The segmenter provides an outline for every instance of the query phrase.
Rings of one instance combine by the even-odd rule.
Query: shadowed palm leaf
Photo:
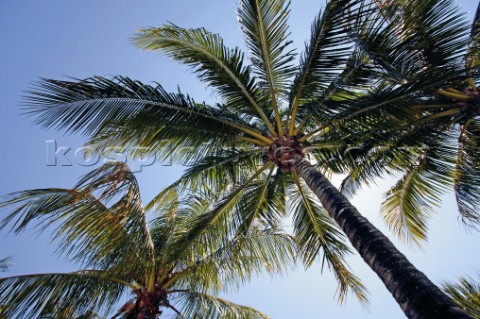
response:
[[[443,283],[443,290],[452,297],[452,299],[468,313],[472,318],[476,319],[480,319],[480,284],[472,278],[467,278],[461,277],[457,283]]]

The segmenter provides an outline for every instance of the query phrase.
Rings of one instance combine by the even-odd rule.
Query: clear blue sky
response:
[[[0,80],[2,151],[0,170],[0,194],[26,189],[52,187],[71,187],[80,176],[93,167],[81,167],[70,153],[73,166],[47,166],[47,140],[56,140],[59,146],[79,147],[83,141],[77,136],[67,136],[57,131],[45,131],[33,125],[32,120],[20,116],[21,93],[38,77],[59,78],[66,76],[81,78],[93,75],[124,75],[147,82],[157,81],[173,92],[178,85],[196,99],[211,101],[214,97],[187,69],[162,56],[138,51],[127,41],[136,29],[148,26],[158,26],[168,21],[184,27],[204,27],[223,36],[228,46],[243,46],[235,10],[236,0],[186,0],[168,1],[148,0],[140,1],[114,0],[52,1],[0,0]],[[305,272],[301,266],[284,278],[258,278],[237,293],[229,293],[228,297],[234,301],[253,306],[265,312],[275,319],[300,318],[380,318],[399,319],[404,317],[400,309],[375,275],[357,255],[348,258],[352,268],[368,287],[372,304],[369,312],[364,312],[352,296],[345,306],[338,305],[334,298],[336,284],[331,273],[325,271],[321,275],[319,264]],[[430,239],[422,251],[413,249],[393,240],[415,265],[436,282],[453,279],[460,275],[473,274],[480,263],[478,248],[480,237],[478,233],[466,233],[458,220],[452,194],[448,194],[431,225]],[[31,231],[18,237],[3,231],[1,237],[0,258],[9,255],[14,257],[16,264],[8,274],[74,270],[73,266],[51,255],[54,249],[47,234],[36,236]],[[295,46],[300,49],[309,35],[310,23],[324,1],[304,0],[293,0],[290,24]],[[137,175],[142,187],[144,201],[149,200],[162,188],[179,176],[181,168],[158,165],[146,168]],[[380,181],[378,186],[361,192],[354,200],[359,210],[384,232],[389,233],[378,217],[382,194],[393,181]],[[478,1],[458,0],[471,19]]]

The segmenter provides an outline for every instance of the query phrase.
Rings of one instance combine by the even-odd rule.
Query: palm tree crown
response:
[[[84,269],[71,273],[56,273],[13,276],[0,279],[0,303],[7,305],[6,315],[18,318],[70,318],[74,316],[85,318],[94,316],[94,312],[107,314],[128,293],[133,293],[133,299],[120,308],[114,318],[137,319],[157,318],[164,309],[169,309],[181,318],[269,318],[252,308],[238,305],[210,294],[219,292],[228,287],[236,287],[250,278],[251,274],[264,270],[275,272],[285,269],[293,255],[293,240],[272,229],[263,230],[255,228],[236,238],[220,239],[207,232],[194,236],[188,235],[188,226],[210,203],[204,198],[192,197],[189,203],[181,205],[174,199],[168,202],[157,203],[152,219],[148,221],[141,202],[137,183],[133,175],[122,162],[103,166],[88,174],[72,189],[37,189],[10,194],[3,198],[2,207],[14,210],[1,223],[2,228],[13,222],[14,232],[19,232],[36,219],[41,230],[50,225],[58,224],[54,234],[61,242],[59,250],[82,265]]]

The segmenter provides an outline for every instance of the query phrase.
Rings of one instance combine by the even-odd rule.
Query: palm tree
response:
[[[386,73],[363,62],[382,60],[364,54],[361,40],[352,44],[349,39],[360,39],[357,35],[383,28],[371,21],[379,21],[380,11],[366,1],[345,0],[329,1],[313,23],[311,37],[297,67],[293,65],[295,56],[289,45],[287,20],[289,12],[287,0],[240,0],[238,17],[251,58],[251,65],[245,65],[243,53],[237,48],[231,50],[225,46],[221,37],[202,29],[186,29],[170,24],[162,27],[142,30],[134,37],[135,44],[144,49],[163,52],[168,56],[191,67],[201,80],[220,95],[221,103],[213,106],[197,103],[187,95],[167,92],[159,85],[149,85],[120,76],[110,79],[99,77],[70,81],[42,79],[30,93],[28,99],[39,125],[89,133],[93,145],[99,150],[112,145],[129,149],[136,155],[138,145],[161,157],[192,165],[177,182],[158,196],[159,201],[172,192],[198,191],[204,184],[219,197],[207,214],[198,217],[189,230],[190,237],[214,228],[225,235],[237,230],[248,230],[255,221],[276,224],[284,214],[285,200],[290,197],[295,234],[302,247],[300,251],[305,262],[309,266],[321,253],[340,281],[342,296],[348,288],[364,299],[364,288],[344,264],[344,253],[347,247],[341,243],[342,237],[331,222],[330,217],[339,225],[359,254],[381,279],[409,318],[469,318],[446,295],[408,261],[380,231],[370,224],[328,180],[324,174],[330,170],[342,170],[344,163],[328,160],[346,145],[344,134],[332,139],[330,134],[346,123],[353,123],[362,128],[393,118],[390,109],[385,107],[404,97],[435,85],[439,79],[425,77],[411,55],[410,72],[420,72],[419,80],[407,83],[399,77],[385,77]],[[437,49],[447,57],[433,61],[439,69],[447,64],[451,47],[459,47],[461,41],[447,39],[447,44]],[[441,13],[456,12],[449,0],[430,11],[434,18]],[[462,30],[464,24],[461,17],[454,17],[453,30]],[[415,120],[417,114],[402,112],[403,120]],[[413,40],[420,29],[411,28]],[[422,26],[423,20],[416,17],[416,27]],[[442,2],[424,0],[430,4]]]
[[[457,283],[445,283],[442,285],[443,290],[461,307],[473,318],[478,319],[480,318],[480,284],[472,278],[461,277]]]
[[[168,202],[156,203],[156,208],[149,221],[141,202],[138,185],[134,176],[122,162],[105,165],[85,175],[73,189],[39,189],[16,192],[3,198],[1,207],[11,209],[11,213],[1,222],[1,229],[12,223],[12,229],[18,233],[34,221],[38,221],[37,226],[42,230],[55,224],[54,237],[60,241],[59,251],[82,265],[83,269],[69,273],[58,273],[19,275],[0,279],[0,302],[9,305],[5,315],[17,318],[94,318],[94,312],[107,315],[129,291],[134,297],[123,305],[112,318],[137,319],[158,318],[164,309],[169,309],[179,318],[269,318],[254,309],[236,304],[212,295],[228,287],[236,287],[261,271],[277,272],[285,268],[293,256],[294,246],[290,237],[271,229],[252,228],[242,236],[226,239],[205,232],[196,236],[187,236],[190,222],[209,205],[208,198],[192,197],[189,203],[180,204],[174,199]]]

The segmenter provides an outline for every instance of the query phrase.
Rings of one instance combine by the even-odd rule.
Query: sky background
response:
[[[82,137],[66,135],[58,131],[41,129],[33,124],[33,119],[21,115],[22,92],[28,88],[30,83],[41,77],[63,79],[67,76],[81,78],[94,75],[105,76],[123,75],[146,82],[157,81],[170,91],[175,91],[178,86],[197,100],[213,101],[215,96],[191,74],[187,68],[157,54],[143,52],[133,47],[128,40],[136,29],[149,26],[159,26],[169,21],[183,27],[204,27],[213,32],[221,34],[227,46],[244,46],[236,15],[236,0],[127,1],[123,0],[43,1],[0,0],[0,96],[1,100],[0,113],[1,146],[0,169],[0,195],[19,190],[53,187],[72,187],[80,176],[94,168],[72,152],[82,144]],[[254,280],[239,291],[226,294],[233,301],[252,306],[266,313],[274,319],[299,318],[382,318],[397,319],[404,318],[403,313],[380,281],[356,254],[347,258],[351,267],[369,288],[371,305],[368,311],[363,310],[354,297],[350,297],[345,305],[337,305],[335,298],[336,282],[327,268],[322,274],[319,263],[307,271],[301,266],[282,278],[261,277]],[[478,249],[480,235],[476,232],[467,233],[460,223],[452,194],[447,194],[432,222],[429,240],[421,250],[409,247],[393,238],[393,242],[422,271],[436,283],[454,279],[461,275],[473,275],[480,264]],[[0,234],[0,257],[13,256],[15,263],[8,275],[76,270],[75,266],[53,256],[54,248],[48,234],[36,235],[31,230],[16,236],[4,230]],[[301,50],[310,33],[310,24],[324,2],[309,0],[292,0],[290,24],[295,48]],[[163,166],[169,163],[157,163],[136,174],[142,188],[143,199],[145,203],[181,174],[181,167]],[[391,238],[379,215],[379,209],[383,194],[394,181],[388,179],[379,181],[378,185],[360,192],[353,201],[361,213]],[[68,156],[72,166],[62,166],[65,162],[59,161],[57,166],[48,166],[47,157],[53,154],[47,142],[54,140],[61,147],[72,147]],[[471,20],[478,1],[460,0],[458,2]]]

